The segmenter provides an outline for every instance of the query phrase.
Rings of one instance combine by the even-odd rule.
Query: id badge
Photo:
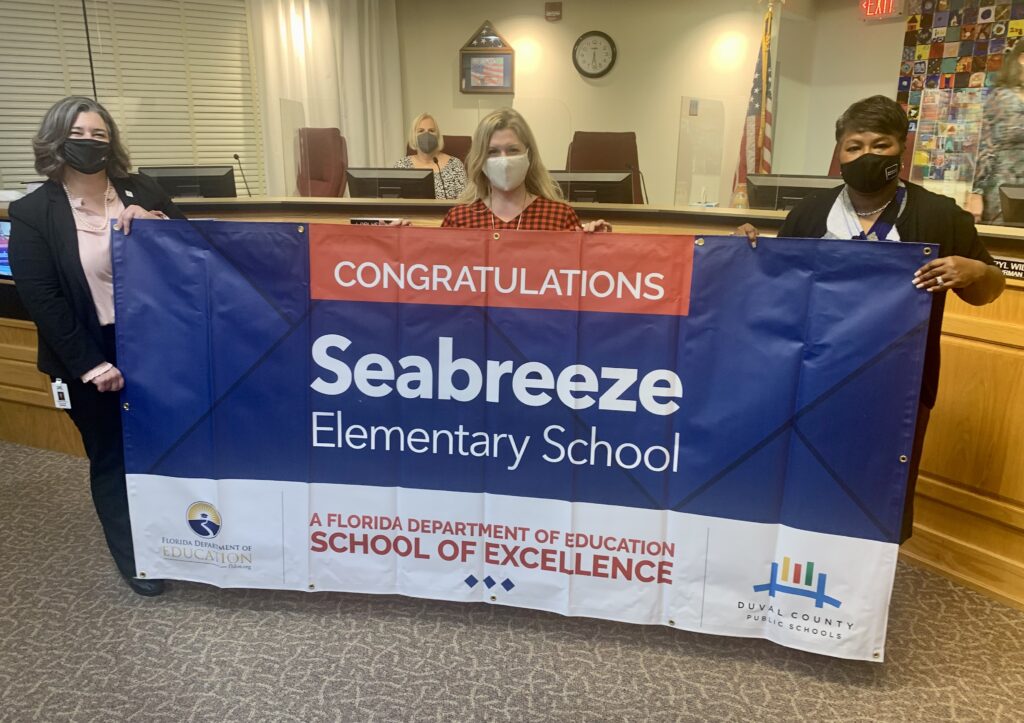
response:
[[[59,409],[71,409],[71,405],[69,396],[68,387],[59,377],[51,384],[51,388],[54,401],[55,407]]]

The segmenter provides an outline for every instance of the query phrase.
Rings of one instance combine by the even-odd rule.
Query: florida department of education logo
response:
[[[774,598],[781,594],[800,596],[814,600],[815,608],[822,608],[826,604],[836,608],[841,606],[841,601],[826,594],[827,574],[819,571],[815,580],[815,563],[811,562],[791,564],[790,557],[784,557],[781,565],[776,561],[771,562],[770,582],[753,586],[754,592],[768,592],[770,597]]]
[[[218,535],[222,525],[222,519],[217,509],[211,503],[200,501],[189,505],[187,512],[187,519],[189,526],[196,535],[206,539],[213,539]]]

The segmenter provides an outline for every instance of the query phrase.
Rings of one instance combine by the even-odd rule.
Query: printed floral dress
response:
[[[1003,223],[999,189],[1003,185],[1024,185],[1024,97],[1019,89],[1004,87],[995,87],[991,91],[985,105],[981,138],[974,182],[972,192],[983,195],[984,205],[982,223]]]
[[[464,165],[456,156],[450,156],[448,161],[441,169],[439,174],[437,170],[434,171],[435,199],[454,199],[459,197],[465,188],[467,178]],[[393,165],[397,168],[414,168],[410,157],[406,156]]]

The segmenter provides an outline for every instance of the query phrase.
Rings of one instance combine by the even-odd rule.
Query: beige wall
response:
[[[524,113],[538,137],[542,155],[549,168],[564,168],[567,146],[574,130],[637,131],[640,162],[652,205],[674,204],[681,101],[683,96],[722,101],[726,118],[721,132],[722,162],[718,194],[723,206],[728,203],[765,5],[751,0],[696,1],[690,0],[565,0],[561,22],[545,22],[541,0],[444,0],[430,4],[417,0],[397,0],[403,83],[403,114],[407,120],[426,110],[436,114],[446,134],[470,134],[483,114],[509,104]],[[851,0],[787,0],[780,29],[778,98],[774,167],[779,172],[824,174],[832,155],[834,119],[854,100],[878,92],[894,97],[904,31],[902,20],[867,25],[861,20],[858,3]],[[484,20],[490,20],[516,50],[516,96],[464,95],[458,91],[458,50]],[[615,38],[619,60],[609,75],[595,81],[584,78],[574,70],[570,55],[575,39],[587,30],[603,30]]]
[[[398,0],[399,33],[402,57],[404,114],[408,120],[426,109],[436,114],[445,134],[470,134],[483,113],[510,104],[524,114],[536,133],[544,161],[551,168],[563,168],[569,141],[575,130],[636,131],[640,163],[652,204],[671,205],[674,195],[681,96],[685,95],[724,101],[726,112],[723,145],[725,160],[722,187],[730,186],[738,152],[741,123],[749,92],[763,6],[749,0],[698,2],[694,0],[565,0],[561,22],[550,23],[543,18],[544,3],[538,0],[444,0],[430,4],[417,0]],[[486,19],[516,48],[516,96],[463,95],[458,91],[458,51]],[[576,38],[588,30],[602,30],[612,36],[618,48],[618,63],[606,77],[592,81],[577,74],[569,57]]]
[[[778,126],[775,138],[775,172],[821,174],[827,173],[834,146],[834,122],[850,103],[866,96],[880,94],[895,98],[905,27],[905,19],[866,23],[861,18],[859,4],[850,0],[790,0],[785,7],[780,39],[779,64]]]

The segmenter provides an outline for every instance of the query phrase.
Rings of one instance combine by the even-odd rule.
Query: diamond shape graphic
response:
[[[483,581],[488,589],[493,588],[497,584],[491,576],[486,576]]]
[[[511,580],[506,578],[501,584],[501,585],[507,592],[512,590],[516,586]]]
[[[479,582],[477,578],[471,574],[464,580],[468,587],[472,588]]]

